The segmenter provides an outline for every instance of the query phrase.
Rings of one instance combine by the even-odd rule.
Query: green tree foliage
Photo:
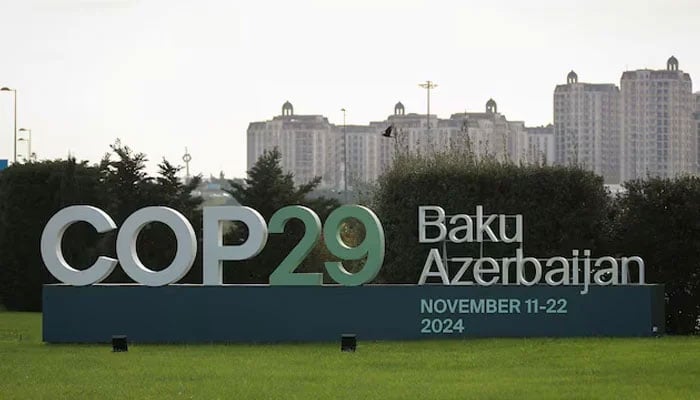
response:
[[[201,226],[202,227],[202,197],[194,197],[190,194],[203,182],[201,176],[194,176],[186,183],[177,177],[183,167],[173,165],[168,161],[164,159],[158,166],[158,174],[156,178],[155,192],[153,196],[156,205],[163,205],[179,211],[190,221],[197,237],[197,254],[194,265],[188,274],[183,278],[182,282],[191,283],[202,283],[202,257],[203,247]],[[168,255],[167,264],[161,264],[164,266],[170,264],[175,254],[173,250],[175,245],[175,239],[173,233],[164,224],[153,224],[153,230],[149,234],[149,241],[154,244],[149,249],[161,248],[161,250],[151,250],[152,258],[156,259],[162,255]],[[139,241],[139,255],[142,247],[147,252],[147,240]],[[169,237],[170,247],[164,248],[163,237]],[[164,262],[164,260],[155,262]]]
[[[281,155],[278,149],[263,153],[250,170],[244,182],[229,181],[232,188],[228,192],[242,204],[258,211],[267,222],[278,209],[288,205],[304,205],[315,211],[323,222],[332,210],[340,205],[335,199],[319,198],[311,199],[307,196],[321,183],[321,178],[317,177],[310,182],[298,186],[294,185],[292,173],[284,173],[280,164]],[[270,274],[299,241],[304,233],[304,226],[297,220],[292,220],[287,223],[284,234],[271,234],[265,247],[259,255],[248,261],[225,263],[224,278],[226,282],[243,283],[267,283]],[[322,272],[322,265],[317,265],[323,247],[318,245],[301,270]],[[237,225],[226,238],[224,242],[229,244],[238,243],[248,237],[243,225]],[[308,265],[311,261],[314,265]]]
[[[84,163],[77,163],[73,158],[66,161],[51,161],[12,165],[0,173],[0,296],[6,308],[14,310],[39,310],[41,306],[41,284],[54,281],[42,263],[39,249],[40,237],[45,225],[54,214],[66,206],[80,204],[100,204],[103,199],[99,184],[99,170]],[[86,224],[76,224],[66,232],[66,236],[62,246],[65,258],[75,266],[89,266],[96,257],[97,238],[92,228]]]
[[[674,180],[654,178],[649,180],[628,182],[625,186],[628,192],[619,198],[617,206],[616,229],[619,240],[617,244],[620,249],[630,254],[640,255],[646,262],[646,282],[664,284],[666,295],[666,318],[667,330],[673,333],[686,334],[698,331],[698,319],[700,315],[700,179],[696,177],[683,177]]]
[[[379,278],[382,282],[403,283],[414,283],[418,281],[429,249],[436,245],[420,245],[418,239],[418,207],[422,205],[442,206],[448,214],[466,213],[474,215],[476,205],[483,205],[485,214],[522,214],[524,219],[523,237],[527,254],[543,257],[571,254],[572,249],[592,249],[594,255],[608,238],[600,232],[606,232],[609,209],[609,199],[603,187],[602,178],[581,169],[565,167],[518,166],[488,158],[480,159],[458,151],[451,150],[442,153],[422,154],[397,153],[392,167],[380,178],[374,206],[384,226],[387,243],[386,259]],[[477,244],[448,246],[449,256],[479,256],[480,248]],[[514,256],[514,247],[486,243],[483,254],[495,257]]]
[[[100,164],[100,169],[102,173],[102,181],[106,195],[107,202],[106,210],[119,226],[133,211],[151,204],[154,185],[153,178],[148,176],[145,170],[147,160],[146,155],[142,153],[134,153],[129,147],[123,146],[118,139],[114,144],[110,145],[112,152],[105,154]],[[116,155],[116,159],[112,159],[112,153]]]
[[[160,164],[157,178],[149,177],[145,170],[146,155],[131,150],[117,141],[111,148],[113,154],[106,155],[98,166],[89,166],[86,162],[78,163],[73,159],[65,161],[48,161],[13,165],[0,173],[0,297],[8,309],[27,310],[41,310],[41,284],[54,281],[43,265],[39,251],[40,236],[50,217],[68,205],[93,205],[107,212],[119,227],[134,211],[146,206],[155,205],[169,206],[183,213],[195,227],[201,227],[200,198],[192,198],[189,193],[201,180],[197,177],[185,185],[176,178],[179,169],[165,160]],[[67,229],[62,245],[65,258],[76,269],[88,268],[101,255],[115,257],[116,230],[99,236],[88,223],[78,223]],[[137,247],[141,261],[151,269],[160,270],[170,264],[175,254],[175,240],[171,230],[158,222],[146,226],[140,235]],[[201,281],[201,258],[198,257],[190,274],[184,279],[188,282]],[[131,282],[123,270],[117,267],[107,282]],[[195,228],[197,235],[201,240],[201,229]]]
[[[147,155],[133,151],[118,140],[110,146],[112,152],[105,155],[100,163],[101,183],[107,196],[103,208],[119,226],[135,211],[147,206],[166,206],[176,209],[186,217],[194,227],[201,227],[201,211],[197,209],[201,203],[201,198],[191,198],[190,193],[201,181],[201,177],[196,177],[187,184],[182,183],[176,176],[181,169],[165,160],[158,165],[158,174],[155,178],[148,175],[146,169]],[[151,223],[144,227],[137,242],[137,249],[141,262],[150,269],[158,271],[167,267],[174,260],[176,243],[174,233],[162,223]],[[102,242],[104,254],[115,254],[116,232],[111,232],[104,235]],[[121,268],[116,268],[107,281],[115,283],[132,282]],[[201,255],[199,250],[197,262],[188,276],[188,282],[201,276]],[[201,228],[194,231],[201,237]]]
[[[101,187],[106,197],[101,208],[110,215],[119,228],[128,216],[135,211],[146,206],[151,205],[150,198],[155,192],[153,178],[148,176],[145,170],[147,159],[146,155],[142,153],[135,153],[118,140],[110,146],[111,152],[106,153],[100,163],[99,167],[101,174]],[[104,254],[116,258],[116,242],[117,230],[104,234],[100,243],[100,248]],[[114,283],[133,282],[121,268],[115,268],[112,274],[107,278],[106,282]],[[148,267],[155,270],[163,269],[153,262],[151,252],[147,254],[138,253],[142,262]],[[171,233],[166,233],[162,241],[172,245],[174,239]],[[147,235],[154,224],[145,228],[141,236]],[[145,246],[139,246],[140,251]]]

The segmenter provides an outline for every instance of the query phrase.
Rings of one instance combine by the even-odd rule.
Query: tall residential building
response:
[[[337,138],[339,132],[325,117],[318,115],[295,115],[292,103],[285,102],[282,108],[282,114],[268,121],[250,123],[247,132],[247,168],[250,169],[264,151],[268,151],[276,148],[280,151],[282,168],[286,171],[293,172],[295,183],[300,184],[308,182],[317,176],[321,176],[323,180],[321,187],[341,187],[343,172],[338,166],[338,158],[342,164],[342,143]]]
[[[525,133],[524,121],[510,121],[502,114],[498,112],[497,104],[492,98],[486,102],[485,112],[468,112],[452,114],[450,119],[439,121],[438,129],[440,149],[449,144],[453,146],[464,146],[468,137],[468,143],[475,156],[480,157],[490,156],[502,161],[509,160],[518,161],[522,158],[521,145]]]
[[[247,133],[247,165],[249,170],[264,151],[278,148],[282,157],[281,163],[284,170],[293,173],[296,184],[306,183],[318,175],[323,179],[319,187],[323,189],[343,190],[345,186],[345,169],[347,165],[347,186],[351,191],[358,182],[374,182],[392,162],[396,150],[403,149],[412,152],[430,152],[444,150],[451,146],[464,147],[468,146],[476,157],[490,156],[500,160],[526,161],[527,154],[524,122],[508,121],[504,115],[498,113],[496,102],[491,98],[487,103],[485,112],[469,112],[454,114],[448,119],[441,119],[434,115],[406,113],[403,104],[397,103],[394,108],[394,114],[382,121],[374,121],[366,125],[335,125],[328,122],[327,118],[319,115],[296,115],[291,104],[287,101],[282,108],[282,114],[267,121],[250,123]],[[393,130],[392,138],[385,138],[381,133],[391,126]]]
[[[679,62],[674,56],[667,60],[667,70],[655,70],[645,69],[624,72],[621,79],[622,129],[621,170],[623,181],[651,176],[672,177],[697,171],[698,140],[696,127],[693,126],[693,103],[692,84],[690,76],[679,69]]]
[[[395,140],[380,140],[379,163],[380,167],[375,179],[391,162],[396,146],[410,152],[420,152],[427,153],[445,150],[451,147],[465,149],[469,147],[476,157],[490,156],[500,160],[504,160],[511,157],[510,146],[518,136],[523,134],[524,123],[517,121],[508,121],[504,115],[498,113],[496,103],[492,98],[486,104],[485,112],[467,112],[454,114],[448,119],[443,119],[431,114],[429,119],[426,114],[406,113],[403,104],[397,103],[394,109],[394,114],[383,121],[375,121],[370,123],[370,128],[376,132],[385,130],[387,126],[393,126]]]
[[[357,182],[371,182],[375,180],[381,172],[382,168],[381,157],[380,153],[383,147],[389,147],[386,139],[380,134],[380,130],[373,127],[360,125],[349,125],[346,127],[348,148],[347,153],[348,185],[348,189],[355,189]],[[342,138],[336,135],[339,141],[340,147],[342,150]],[[338,162],[342,164],[342,154]],[[338,165],[340,171],[343,165]]]
[[[577,165],[603,176],[606,183],[620,183],[619,155],[620,143],[620,112],[619,105],[620,91],[615,84],[601,84],[579,83],[576,72],[572,71],[567,76],[567,83],[556,86],[554,93],[554,130],[555,162],[560,165]]]
[[[529,164],[537,163],[543,165],[550,165],[554,164],[556,158],[555,153],[554,127],[551,123],[546,126],[532,127],[525,127],[525,139],[523,145],[525,157],[523,161]]]

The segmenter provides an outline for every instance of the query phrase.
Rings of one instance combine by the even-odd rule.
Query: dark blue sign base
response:
[[[654,336],[664,333],[664,293],[661,285],[591,287],[588,294],[580,295],[581,287],[515,286],[471,287],[459,286],[372,285],[360,287],[322,286],[318,287],[210,286],[174,285],[156,288],[125,285],[101,285],[81,287],[45,285],[43,291],[43,340],[52,343],[89,343],[110,342],[112,335],[127,335],[130,342],[152,343],[271,342],[311,341],[337,341],[343,333],[357,334],[359,340],[394,340],[471,337],[570,337],[593,336]]]

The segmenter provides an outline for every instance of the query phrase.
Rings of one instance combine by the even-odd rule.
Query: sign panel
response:
[[[108,342],[112,335],[121,334],[136,342],[169,343],[332,341],[338,341],[342,333],[356,333],[360,340],[411,340],[428,338],[568,336],[652,336],[664,333],[663,286],[645,285],[610,287],[592,287],[587,295],[582,296],[576,287],[518,286],[467,287],[433,285],[370,285],[359,287],[319,286],[208,286],[174,285],[155,288],[141,286],[111,285],[76,287],[61,285],[46,285],[43,294],[43,318],[44,340],[48,342]]]

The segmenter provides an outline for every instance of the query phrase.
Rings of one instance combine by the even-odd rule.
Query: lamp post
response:
[[[341,111],[343,112],[343,121],[344,151],[344,195],[346,205],[348,202],[347,183],[348,177],[348,173],[347,150],[347,143],[346,120],[346,109],[342,107]]]
[[[31,161],[33,156],[32,149],[32,130],[30,129],[21,128],[17,131],[22,132],[28,132],[28,137],[27,139],[23,138],[19,138],[18,141],[27,141],[28,147],[27,161]]]
[[[1,87],[0,91],[10,91],[14,93],[14,122],[13,126],[14,130],[13,151],[13,163],[16,163],[17,159],[17,90],[6,87]]]
[[[430,116],[430,90],[436,88],[438,85],[429,80],[424,83],[418,85],[421,87],[427,89],[427,129],[429,132],[430,128],[430,124],[429,120]]]

